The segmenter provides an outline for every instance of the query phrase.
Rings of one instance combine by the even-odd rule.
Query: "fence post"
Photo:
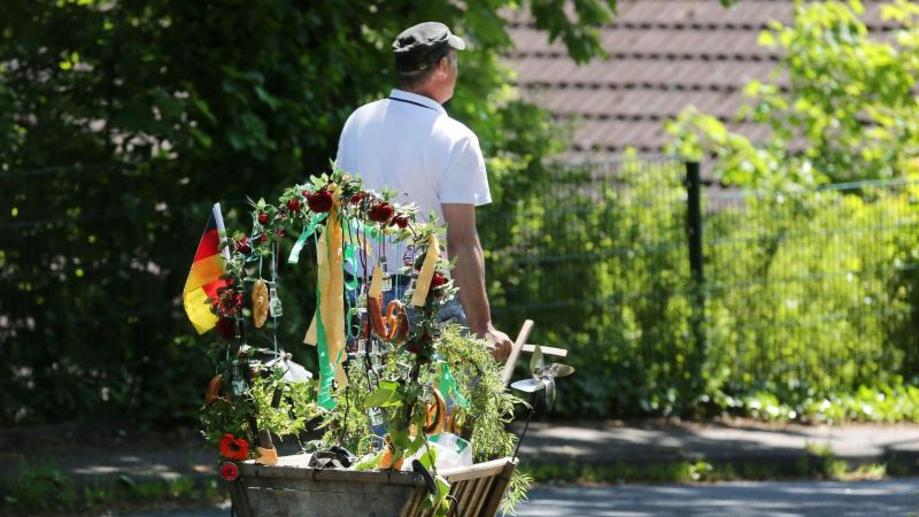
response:
[[[687,218],[687,224],[686,228],[689,248],[689,258],[691,275],[699,288],[704,281],[702,237],[703,232],[701,206],[701,193],[700,164],[696,162],[686,162],[686,186],[688,195]]]
[[[704,388],[704,381],[700,373],[704,365],[706,357],[706,344],[704,328],[705,300],[703,257],[703,224],[701,202],[701,189],[700,166],[699,162],[686,162],[686,179],[685,184],[688,195],[686,225],[690,271],[692,278],[690,293],[693,305],[690,324],[695,344],[694,354],[689,366],[695,372],[690,383],[695,394],[700,394]]]

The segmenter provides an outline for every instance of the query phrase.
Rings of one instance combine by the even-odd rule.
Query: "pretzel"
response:
[[[267,320],[269,312],[269,294],[266,282],[262,279],[258,279],[253,284],[251,297],[252,303],[252,313],[253,323],[256,328],[261,328]]]
[[[384,450],[379,462],[378,468],[382,470],[400,470],[404,461],[404,455],[394,462],[393,460],[394,453],[391,438],[387,434],[385,441]]]
[[[368,297],[368,310],[372,328],[375,333],[383,340],[387,342],[399,341],[404,340],[408,333],[408,324],[404,308],[401,302],[397,300],[393,300],[387,305],[385,319],[384,318],[382,307],[382,296],[378,297]]]
[[[225,397],[221,396],[222,384],[222,376],[218,373],[209,382],[205,397],[205,406],[209,406],[216,401],[219,400],[228,401]]]
[[[448,419],[448,414],[445,400],[439,390],[435,388],[432,390],[435,400],[432,404],[427,407],[427,411],[424,430],[425,434],[430,435],[443,432],[447,429]]]

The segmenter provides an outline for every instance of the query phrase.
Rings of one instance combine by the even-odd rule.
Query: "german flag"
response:
[[[224,260],[229,256],[229,250],[225,248],[221,255],[220,248],[220,242],[225,236],[225,229],[219,203],[215,203],[212,212],[204,232],[199,242],[193,262],[183,290],[183,302],[187,316],[199,334],[203,334],[214,327],[219,318],[210,311],[210,299],[217,296],[217,290],[227,284],[221,277],[225,273]]]

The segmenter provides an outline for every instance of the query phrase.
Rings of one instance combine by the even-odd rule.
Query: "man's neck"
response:
[[[443,96],[438,96],[436,92],[434,92],[432,88],[420,87],[422,88],[405,88],[399,87],[404,91],[429,98],[442,105],[444,102]]]

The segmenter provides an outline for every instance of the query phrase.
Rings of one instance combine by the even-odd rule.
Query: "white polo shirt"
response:
[[[346,121],[340,137],[336,164],[345,171],[362,177],[367,188],[377,190],[386,187],[397,192],[396,202],[405,204],[413,202],[420,207],[418,220],[426,221],[430,213],[434,214],[439,222],[443,222],[442,203],[470,204],[478,206],[491,202],[484,160],[477,137],[467,126],[451,118],[440,104],[430,98],[393,88],[389,98],[376,101],[358,108]],[[404,264],[409,257],[404,249],[394,250],[387,251],[387,260],[393,270]]]

